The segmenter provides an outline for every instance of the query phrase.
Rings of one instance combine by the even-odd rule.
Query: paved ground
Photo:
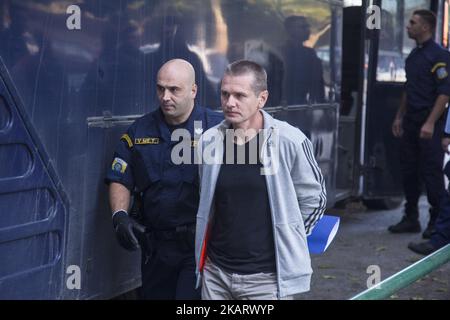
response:
[[[367,288],[367,281],[370,274],[366,273],[368,266],[373,265],[379,265],[381,272],[381,280],[385,279],[422,258],[408,249],[407,244],[411,241],[422,241],[421,234],[392,234],[387,231],[388,226],[399,221],[402,214],[402,208],[386,211],[370,211],[358,203],[350,203],[345,210],[329,209],[326,213],[341,216],[340,228],[334,241],[324,254],[313,256],[312,263],[314,272],[311,285],[311,291],[304,295],[304,299],[348,299]],[[425,300],[429,299],[450,300],[450,263],[448,263],[417,282],[393,295],[390,299],[402,299]],[[428,210],[426,199],[422,197],[420,205],[422,227],[426,226]]]

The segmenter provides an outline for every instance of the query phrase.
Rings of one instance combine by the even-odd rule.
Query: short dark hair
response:
[[[417,15],[421,17],[425,22],[425,23],[429,25],[433,33],[436,27],[437,21],[435,13],[429,10],[421,9],[419,10],[415,10],[413,13],[413,15]]]
[[[292,15],[285,18],[284,22],[284,26],[287,30],[288,29],[295,23],[301,23],[304,28],[308,28],[310,27],[308,22],[305,16],[296,15]]]
[[[265,70],[262,66],[255,62],[248,60],[238,60],[228,65],[225,71],[225,75],[238,76],[249,74],[253,74],[254,80],[252,84],[252,88],[256,95],[257,95],[263,91],[267,90],[267,74]]]

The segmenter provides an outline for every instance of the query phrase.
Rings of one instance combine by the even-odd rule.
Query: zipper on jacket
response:
[[[275,220],[273,210],[271,191],[268,181],[267,176],[266,174],[266,184],[268,191],[269,195],[269,201],[271,208],[271,215],[273,232],[274,244],[276,268],[277,287],[278,287],[277,297],[280,298],[280,288],[281,290],[280,279],[279,258],[279,254],[278,245],[276,239],[276,233]],[[267,155],[270,159],[272,155],[271,149],[272,147],[272,142],[269,143],[269,139],[271,138],[273,130],[271,126],[269,136],[264,141],[262,150],[265,151],[266,146],[267,144]]]

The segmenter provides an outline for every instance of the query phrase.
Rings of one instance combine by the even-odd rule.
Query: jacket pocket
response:
[[[276,225],[276,233],[275,237],[277,253],[278,265],[279,274],[282,280],[286,280],[303,276],[312,273],[309,253],[307,245],[306,235],[300,221],[292,223]]]

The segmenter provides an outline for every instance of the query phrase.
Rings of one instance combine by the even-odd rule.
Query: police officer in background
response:
[[[304,42],[310,38],[311,31],[310,26],[305,16],[292,15],[286,18],[284,24],[288,37],[288,39],[283,49],[285,62],[284,70],[285,72],[285,85],[286,91],[284,97],[288,105],[297,104],[324,102],[325,98],[325,86],[323,76],[323,71],[322,62],[313,48],[305,46]]]
[[[449,185],[446,192],[441,199],[439,214],[435,224],[435,229],[429,240],[422,242],[411,242],[407,245],[409,249],[419,254],[428,255],[446,245],[450,243],[450,185]],[[442,140],[442,146],[444,151],[450,154],[449,148],[450,142],[450,118],[448,114],[445,128],[444,137]],[[445,175],[450,179],[450,162],[447,162],[444,171]]]
[[[444,155],[440,141],[443,132],[444,112],[450,96],[450,84],[448,71],[450,62],[450,53],[434,42],[433,35],[436,25],[436,18],[433,12],[426,10],[416,10],[410,19],[407,30],[409,37],[415,40],[417,44],[406,60],[406,71],[407,81],[401,103],[392,126],[392,130],[395,137],[401,137],[401,160],[404,190],[406,199],[405,214],[398,224],[390,226],[388,230],[393,233],[420,232],[421,228],[418,218],[418,200],[421,193],[422,180],[425,184],[430,208],[430,219],[427,227],[422,236],[426,239],[430,237],[439,212],[439,204],[441,196],[445,193],[444,180],[442,170]]]
[[[171,133],[176,129],[187,129],[192,138],[202,133],[200,129],[194,126],[194,121],[201,121],[204,131],[223,120],[220,114],[196,105],[194,101],[197,91],[194,68],[186,60],[176,59],[167,62],[161,67],[157,75],[157,94],[160,104],[158,109],[136,120],[122,137],[114,156],[112,164],[107,173],[106,180],[110,185],[109,190],[110,205],[113,213],[113,223],[119,243],[128,250],[137,250],[140,246],[142,253],[142,261],[141,265],[142,279],[141,298],[146,299],[200,299],[200,293],[195,288],[195,272],[194,249],[195,223],[199,197],[198,180],[198,169],[192,157],[190,163],[174,164],[171,157],[172,148],[180,142],[171,140]],[[142,196],[142,205],[139,222],[128,214],[132,192]],[[193,140],[188,145],[193,156],[197,141]]]

